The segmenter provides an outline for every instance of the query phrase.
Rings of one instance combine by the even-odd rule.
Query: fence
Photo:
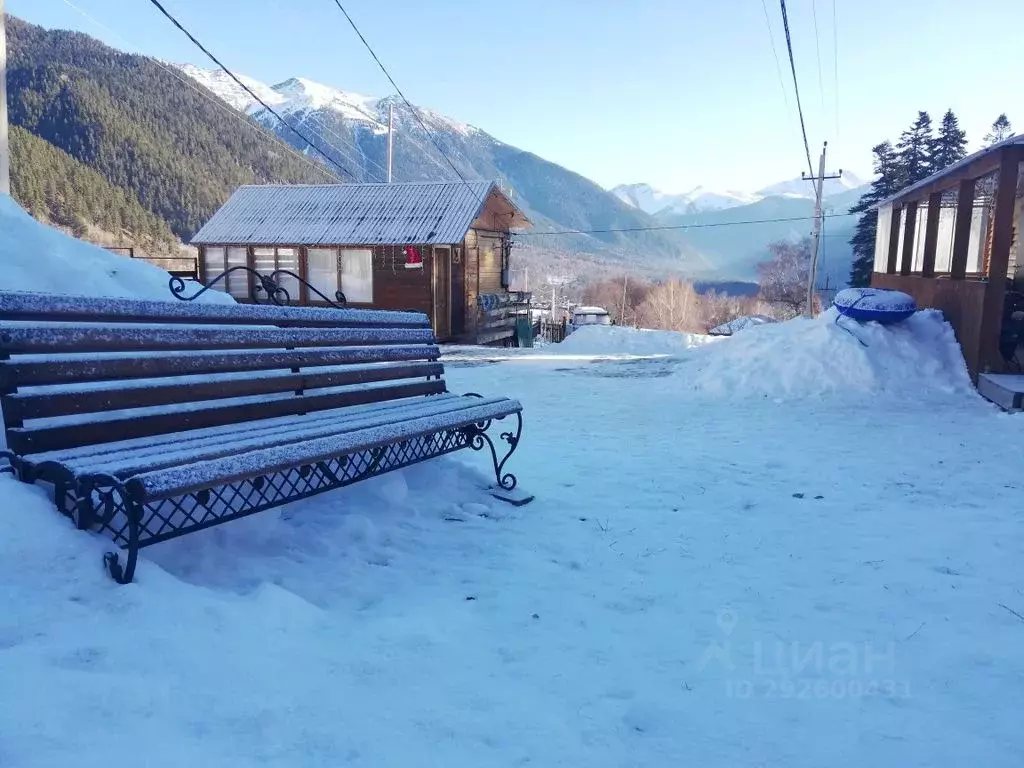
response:
[[[171,276],[199,281],[199,270],[198,257],[180,256],[153,256],[142,254],[136,254],[135,246],[114,246],[100,245],[105,249],[111,252],[126,256],[130,258],[145,261],[166,270]]]
[[[549,319],[541,318],[534,325],[534,334],[535,338],[540,338],[552,343],[559,343],[565,339],[567,332],[567,323],[564,319],[559,321],[554,321]]]

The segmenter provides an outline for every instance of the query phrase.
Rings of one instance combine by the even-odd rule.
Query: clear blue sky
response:
[[[761,0],[523,0],[512,3],[471,0],[342,0],[412,102],[431,107],[607,185],[643,180],[671,192],[702,184],[722,188],[751,189],[798,175],[805,165],[777,0],[766,0],[786,93],[780,84]],[[831,168],[844,167],[866,176],[870,169],[870,146],[886,138],[895,138],[922,108],[937,120],[948,106],[955,109],[974,149],[996,115],[1003,110],[1024,131],[1024,83],[1021,60],[1024,3],[1019,0],[836,0],[838,46],[833,46],[833,0],[787,0],[812,153],[828,139]],[[386,95],[391,88],[331,0],[164,0],[164,4],[232,69],[272,84],[296,75],[370,95]],[[7,11],[42,26],[81,29],[113,45],[170,60],[208,66],[206,59],[145,0],[71,0],[117,35],[97,25],[62,0],[7,0]],[[817,10],[823,90],[820,86],[813,9]],[[835,78],[834,51],[838,51],[838,88]]]

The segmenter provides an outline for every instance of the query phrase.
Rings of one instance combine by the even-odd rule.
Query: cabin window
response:
[[[332,300],[335,298],[335,293],[338,289],[339,267],[338,250],[331,248],[308,248],[307,253],[307,281],[322,294]],[[310,296],[310,301],[321,301],[320,297],[314,294]]]
[[[202,279],[206,286],[224,272],[226,268],[225,263],[225,253],[226,249],[223,247],[205,246],[203,253],[203,270]],[[215,287],[223,290],[223,286],[219,284]]]
[[[239,270],[230,274],[227,278],[227,284],[226,289],[228,293],[237,299],[245,299],[249,297],[249,274],[243,270]],[[227,269],[239,266],[247,266],[247,249],[243,247],[228,247],[227,252]]]
[[[283,270],[297,274],[299,269],[298,258],[298,249],[291,247],[258,247],[253,249],[253,268],[262,275],[268,275],[279,270]],[[286,291],[290,302],[297,302],[299,298],[299,282],[295,276],[286,274],[274,274],[275,283]]]
[[[208,285],[234,266],[247,266],[247,251],[245,247],[204,246],[202,282]],[[229,293],[236,298],[245,299],[249,297],[249,275],[242,270],[228,275],[213,286],[214,289]]]
[[[341,256],[341,289],[348,301],[354,303],[373,303],[373,288],[372,249],[342,249]]]
[[[372,249],[332,248],[310,248],[307,252],[308,277],[309,283],[326,296],[333,299],[336,291],[341,290],[348,302],[369,304],[373,302]],[[319,297],[313,296],[311,300],[320,301]]]

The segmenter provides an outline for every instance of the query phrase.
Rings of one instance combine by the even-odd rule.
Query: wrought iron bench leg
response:
[[[4,463],[0,468],[0,474],[10,474],[16,477],[20,476],[19,463],[17,455],[11,451],[3,449],[0,453],[0,463]]]
[[[504,466],[515,451],[521,437],[523,425],[521,413],[515,413],[516,425],[515,430],[504,431],[499,433],[498,440],[508,443],[509,449],[499,459],[499,453],[494,441],[488,432],[492,424],[492,420],[481,422],[467,428],[467,434],[470,440],[470,447],[477,451],[483,450],[485,446],[489,449],[491,456],[495,474],[497,486],[506,491],[513,491],[519,482],[513,473],[503,473]],[[500,421],[507,417],[501,417]]]
[[[137,563],[142,515],[142,505],[131,496],[119,479],[110,475],[90,475],[79,479],[77,511],[81,517],[79,521],[80,527],[90,527],[94,523],[109,525],[119,511],[123,513],[126,520],[124,532],[126,556],[123,564],[119,553],[111,551],[104,554],[103,562],[111,576],[121,585],[132,582]]]
[[[510,445],[508,450],[500,460],[493,439],[487,433],[494,421],[489,419],[475,424],[465,429],[471,448],[476,451],[482,450],[485,446],[489,448],[495,472],[497,486],[506,491],[513,491],[519,482],[513,473],[502,474],[504,466],[516,449],[522,434],[523,422],[521,412],[517,412],[513,415],[517,422],[515,431],[507,431],[499,433],[499,439]],[[474,392],[466,393],[466,397],[483,398],[480,394]],[[499,422],[508,417],[499,417]]]

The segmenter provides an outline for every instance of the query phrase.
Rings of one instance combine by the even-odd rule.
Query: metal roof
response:
[[[918,190],[946,176],[952,175],[961,169],[974,163],[985,156],[1009,146],[1018,145],[1024,145],[1024,135],[1013,135],[997,143],[973,153],[945,168],[903,189],[872,206],[874,208],[879,208],[892,203],[897,200],[908,197]]]
[[[515,207],[492,181],[374,184],[290,185],[249,185],[240,187],[191,240],[192,244],[313,245],[442,244],[460,242],[483,209],[490,195],[497,195],[515,211]]]

